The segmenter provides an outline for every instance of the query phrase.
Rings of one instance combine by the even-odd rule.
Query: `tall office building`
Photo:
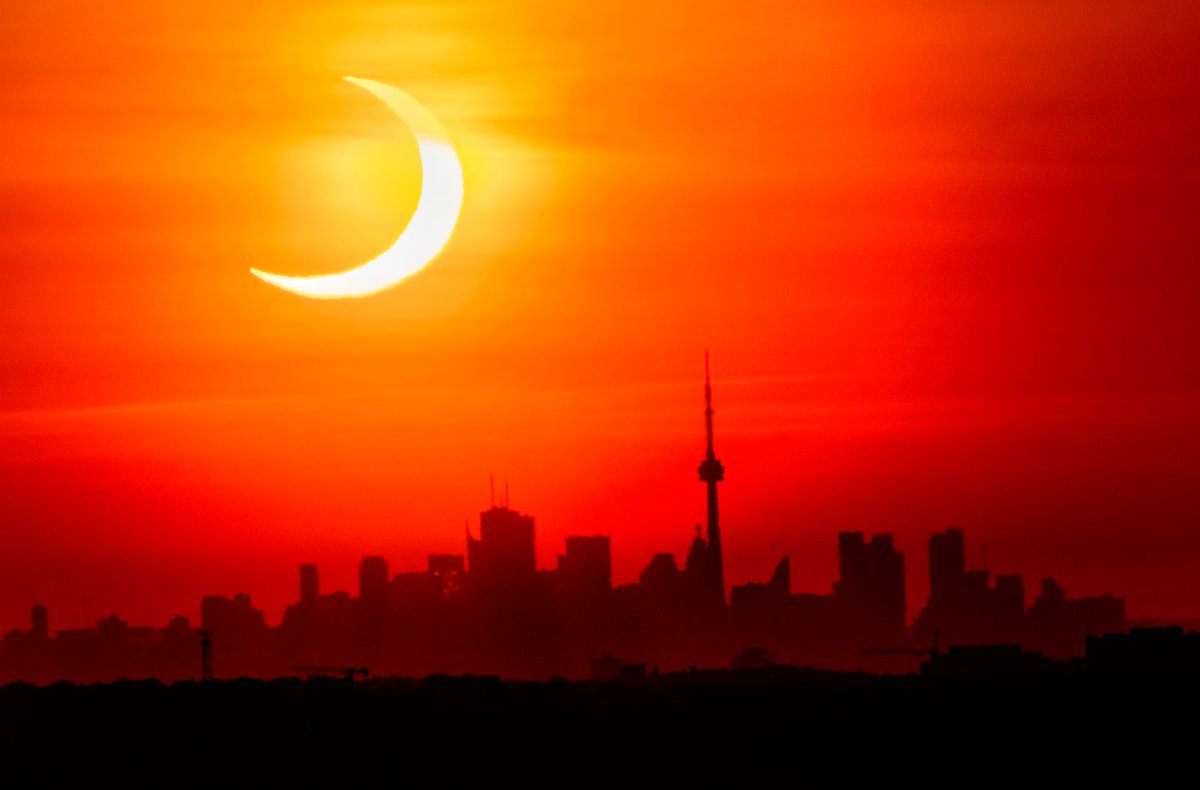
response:
[[[905,630],[905,588],[903,555],[895,549],[892,536],[887,534],[875,534],[868,543],[862,532],[843,532],[838,535],[840,571],[840,579],[835,585],[835,595],[847,624],[852,630],[869,633],[872,638],[885,639],[898,637]]]
[[[300,604],[312,604],[316,602],[319,597],[319,583],[318,566],[315,564],[302,564],[300,567]]]
[[[536,573],[534,539],[534,518],[505,507],[493,507],[480,515],[480,537],[476,539],[468,535],[468,571],[471,584],[486,587],[526,583],[533,579]]]
[[[566,590],[573,594],[598,595],[608,592],[612,588],[611,573],[611,545],[609,536],[570,536],[565,539],[566,552],[558,557],[558,573]]]
[[[359,598],[364,601],[382,601],[386,599],[388,586],[388,565],[386,559],[381,556],[367,556],[362,559],[359,569]]]
[[[937,607],[953,600],[963,587],[965,572],[964,536],[961,529],[951,528],[944,532],[931,535],[929,545],[930,600]]]

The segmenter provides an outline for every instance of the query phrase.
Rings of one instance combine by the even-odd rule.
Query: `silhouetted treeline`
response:
[[[627,683],[506,682],[490,677],[432,677],[423,681],[376,679],[356,683],[334,678],[190,682],[127,681],[109,685],[10,685],[0,689],[0,756],[10,779],[33,769],[43,783],[73,777],[122,777],[133,784],[193,781],[221,786],[268,785],[298,779],[344,786],[387,784],[446,787],[478,782],[560,787],[713,785],[750,786],[779,783],[801,787],[863,787],[875,782],[932,787],[992,786],[1002,782],[1037,787],[1077,787],[1092,781],[1139,780],[1137,786],[1154,786],[1176,771],[1191,771],[1200,680],[1195,672],[1103,673],[1076,661],[1045,671],[974,678],[934,675],[881,676],[783,668],[662,674]]]

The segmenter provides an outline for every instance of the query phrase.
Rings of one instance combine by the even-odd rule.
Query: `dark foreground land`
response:
[[[1170,776],[1191,787],[1200,746],[1200,680],[1195,676],[1097,676],[1083,671],[973,679],[921,676],[878,676],[774,668],[746,672],[706,672],[653,676],[627,683],[507,683],[494,678],[437,676],[421,681],[385,678],[353,683],[337,678],[224,681],[167,685],[148,680],[91,686],[14,684],[0,688],[0,754],[5,778],[120,780],[125,785],[279,786],[280,781],[334,787],[499,785],[572,787],[609,786],[969,787],[1014,784],[1024,787],[1163,786]]]

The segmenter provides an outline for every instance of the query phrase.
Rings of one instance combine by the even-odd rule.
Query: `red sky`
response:
[[[0,250],[6,289],[0,317],[0,630],[25,624],[30,603],[50,605],[53,628],[83,625],[114,611],[144,624],[197,612],[201,594],[248,591],[274,622],[294,596],[297,564],[319,561],[325,589],[352,588],[359,557],[383,552],[396,570],[420,568],[428,551],[463,551],[463,525],[488,504],[488,475],[511,480],[513,507],[537,516],[539,561],[550,568],[566,534],[612,534],[616,581],[631,581],[655,550],[683,552],[702,511],[702,352],[713,353],[727,577],[762,581],[788,552],[796,591],[826,591],[835,573],[838,530],[892,531],[906,557],[912,614],[924,595],[928,532],[958,524],[994,571],[1056,576],[1073,594],[1122,593],[1132,615],[1200,615],[1200,368],[1200,237],[1200,17],[1193,2],[797,3],[448,2],[430,5],[293,2],[99,5],[74,1],[7,4],[0,28]],[[443,119],[464,159],[466,202],[454,239],[425,273],[370,299],[314,303],[251,278],[248,267],[299,274],[342,270],[380,252],[402,227],[420,189],[416,150],[381,104],[339,78],[349,73],[405,88]]]

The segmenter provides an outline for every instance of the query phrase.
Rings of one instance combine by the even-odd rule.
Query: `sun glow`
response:
[[[286,276],[250,269],[252,274],[277,287],[310,298],[329,299],[367,296],[396,285],[424,268],[448,243],[459,217],[464,197],[462,166],[445,127],[430,111],[405,92],[384,83],[346,76],[347,81],[368,90],[386,104],[393,113],[407,124],[416,138],[422,173],[422,189],[418,204],[408,224],[389,248],[373,259],[357,267],[333,274],[301,277]]]

